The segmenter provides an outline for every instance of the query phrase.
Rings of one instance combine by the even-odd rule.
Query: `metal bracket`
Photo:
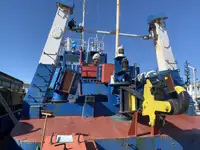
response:
[[[55,61],[55,59],[51,56],[57,56],[57,53],[53,54],[48,54],[50,53],[43,52],[43,54],[48,56],[49,57],[53,60]]]
[[[95,96],[85,96],[85,103],[94,103],[95,101]]]

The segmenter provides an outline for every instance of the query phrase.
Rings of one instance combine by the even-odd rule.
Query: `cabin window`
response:
[[[68,54],[66,54],[66,64],[69,65],[73,64],[76,65],[80,64],[80,55]]]

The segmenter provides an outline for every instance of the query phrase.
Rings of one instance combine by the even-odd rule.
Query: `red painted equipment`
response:
[[[89,65],[85,66],[82,66],[82,77],[91,78],[96,78],[97,76],[97,67],[93,65]]]
[[[135,137],[147,134],[151,134],[149,135],[152,136],[159,135],[160,133],[160,129],[157,123],[154,127],[150,127],[148,124],[148,119],[147,119],[143,117],[143,120],[140,119],[142,119],[141,114],[141,112],[137,111],[134,114],[133,112],[132,119],[132,120],[128,133],[129,136],[135,136]],[[146,127],[150,128],[148,130],[150,131],[145,132],[147,133],[138,134],[138,130],[139,124],[139,123],[143,122],[141,123],[147,126]]]
[[[102,67],[102,75],[101,82],[106,83],[108,83],[110,81],[111,77],[112,73],[113,75],[114,68],[114,64],[103,64]]]

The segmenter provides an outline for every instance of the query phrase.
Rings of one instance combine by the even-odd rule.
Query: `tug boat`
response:
[[[116,25],[116,53],[113,63],[107,63],[107,55],[104,49],[104,42],[96,38],[90,38],[86,44],[80,40],[80,44],[75,40],[69,37],[65,38],[64,33],[69,30],[77,32],[81,34],[86,31],[82,25],[76,26],[74,20],[69,19],[73,12],[73,5],[66,1],[61,1],[57,3],[57,10],[55,18],[40,59],[39,63],[32,81],[24,99],[22,117],[13,129],[10,135],[11,137],[7,149],[24,150],[33,150],[37,149],[50,150],[64,150],[68,149],[75,150],[146,150],[167,150],[172,149],[177,150],[200,149],[199,145],[200,139],[200,116],[189,115],[188,111],[193,111],[193,104],[190,100],[189,95],[179,74],[179,70],[174,58],[166,29],[166,22],[167,17],[163,14],[152,15],[148,18],[149,30],[149,34],[144,36],[134,36],[148,40],[152,40],[155,46],[158,65],[158,71],[140,72],[140,68],[136,65],[130,65],[125,53],[125,48],[118,45],[118,37],[123,34],[119,33],[119,24]],[[117,14],[119,14],[119,0],[117,0]]]

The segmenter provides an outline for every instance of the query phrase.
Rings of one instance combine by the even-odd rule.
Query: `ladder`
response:
[[[3,107],[4,107],[8,114],[14,124],[15,125],[16,125],[18,121],[14,115],[12,111],[6,102],[1,93],[0,94],[0,102]]]

